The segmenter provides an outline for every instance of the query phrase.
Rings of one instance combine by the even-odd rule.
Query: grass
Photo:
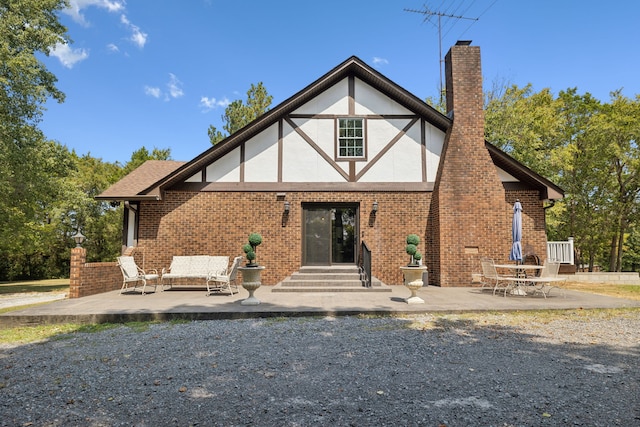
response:
[[[47,280],[11,282],[0,282],[0,295],[23,293],[54,293],[52,294],[68,293],[70,283],[69,279],[49,279]]]
[[[640,285],[618,285],[598,283],[589,283],[567,282],[561,286],[567,289],[603,295],[636,300],[640,300]]]

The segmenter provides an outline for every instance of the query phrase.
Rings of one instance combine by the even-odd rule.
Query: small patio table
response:
[[[515,288],[511,292],[512,295],[526,295],[526,290],[525,292],[524,286],[526,283],[526,277],[527,271],[533,271],[533,272],[542,270],[545,267],[541,265],[523,264],[495,264],[494,267],[502,269],[508,269],[513,271],[513,276],[504,276],[505,280],[513,281]]]

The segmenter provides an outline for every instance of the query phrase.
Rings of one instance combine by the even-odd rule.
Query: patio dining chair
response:
[[[142,295],[144,295],[146,289],[147,281],[153,281],[154,291],[155,292],[158,282],[160,276],[158,275],[157,270],[149,270],[155,273],[149,274],[137,266],[136,262],[132,256],[122,256],[117,258],[119,266],[123,275],[123,284],[120,293],[122,294],[125,290],[129,290],[129,284],[133,284],[133,291],[135,291],[138,283],[142,283]]]
[[[482,284],[482,288],[488,287],[492,289],[494,296],[498,289],[504,290],[506,295],[507,289],[512,286],[513,282],[511,281],[505,280],[505,277],[499,274],[496,269],[494,260],[492,259],[485,257],[481,258],[482,276],[481,282]]]
[[[565,281],[566,277],[559,277],[558,274],[560,262],[552,260],[545,259],[543,263],[543,267],[538,277],[527,278],[527,283],[534,288],[534,294],[540,292],[546,299],[552,289],[556,288],[560,288],[559,283]],[[565,296],[563,291],[562,294]]]
[[[233,286],[238,294],[237,276],[238,268],[243,259],[242,255],[234,258],[233,262],[229,268],[225,273],[216,275],[207,280],[207,296],[211,295],[215,291],[229,290],[231,297],[234,293],[232,287]],[[211,283],[215,283],[212,287]]]

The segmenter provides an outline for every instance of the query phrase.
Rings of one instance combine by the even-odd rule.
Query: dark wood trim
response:
[[[276,182],[269,183],[259,182],[242,182],[238,183],[226,182],[216,182],[214,183],[184,183],[172,187],[169,191],[208,192],[323,192],[429,192],[433,191],[434,183],[418,182],[385,183],[367,182],[355,182],[333,183],[329,182],[319,183],[290,183],[284,182],[280,183]]]
[[[356,180],[356,162],[354,161],[350,161],[349,164],[349,181],[351,182],[355,182]]]
[[[353,116],[351,115],[355,115],[355,78],[352,74],[348,78],[348,115]]]
[[[316,143],[289,118],[286,118],[287,123],[319,154],[320,154],[322,158],[326,160],[339,174],[345,178],[345,180],[349,180],[349,175],[343,170],[339,166],[332,158],[319,147]]]
[[[424,119],[420,119],[420,128],[421,136],[420,134],[421,149],[422,171],[422,178],[423,182],[427,182],[427,161],[426,138],[426,124]]]
[[[408,130],[418,121],[418,118],[414,118],[383,148],[358,174],[355,180],[359,180],[373,165],[378,162],[401,137],[405,135]]]
[[[278,153],[277,178],[278,182],[282,182],[283,172],[283,144],[284,132],[283,128],[284,126],[283,121],[281,118],[278,122]]]
[[[239,170],[240,175],[239,180],[240,182],[244,182],[245,176],[245,150],[246,142],[243,142],[240,146],[240,172]]]
[[[360,115],[342,114],[289,114],[288,117],[292,119],[334,119],[341,118],[350,117],[354,116],[372,120],[408,119],[418,118],[421,117],[417,115],[405,114],[400,115],[388,114],[364,114]]]

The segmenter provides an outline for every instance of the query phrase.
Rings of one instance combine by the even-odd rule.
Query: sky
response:
[[[273,98],[272,109],[353,55],[420,98],[437,97],[440,84],[440,59],[457,40],[471,40],[473,45],[480,46],[485,90],[497,84],[532,85],[535,92],[548,88],[554,93],[574,87],[607,103],[612,91],[619,90],[630,99],[640,94],[640,47],[638,43],[640,4],[637,0],[431,0],[325,0],[313,2],[296,0],[70,0],[71,7],[59,15],[73,43],[58,46],[43,62],[58,79],[57,87],[67,95],[64,103],[48,102],[40,127],[47,136],[81,155],[89,154],[104,161],[125,164],[136,149],[171,149],[171,159],[189,161],[211,147],[207,133],[210,124],[222,131],[224,109],[232,100],[245,99],[250,86],[261,82]],[[437,13],[441,15],[439,37]]]

